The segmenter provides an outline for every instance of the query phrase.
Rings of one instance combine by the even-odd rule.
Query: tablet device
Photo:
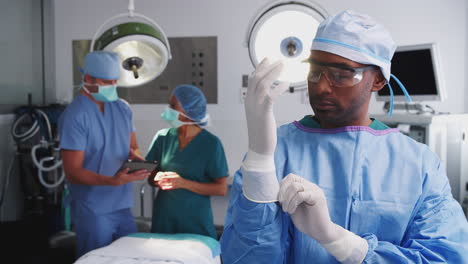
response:
[[[120,170],[127,168],[131,169],[127,172],[130,173],[132,173],[138,170],[145,169],[150,172],[152,172],[156,170],[158,166],[158,162],[154,161],[147,161],[135,160],[131,160],[129,159],[124,162],[121,167]]]

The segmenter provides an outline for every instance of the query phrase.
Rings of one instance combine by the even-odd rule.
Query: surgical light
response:
[[[246,35],[246,39],[244,45],[248,47],[250,58],[254,68],[261,62],[263,58],[268,57],[274,60],[282,60],[285,66],[283,72],[279,77],[279,81],[287,81],[291,83],[292,90],[306,87],[306,82],[309,65],[303,61],[309,57],[312,40],[321,21],[325,18],[326,14],[324,10],[312,2],[308,1],[276,1],[265,6],[251,22]]]
[[[91,51],[96,50],[106,50],[115,52],[119,55],[121,63],[121,77],[116,84],[121,87],[133,87],[142,85],[153,80],[163,72],[172,56],[169,42],[165,34],[159,25],[151,19],[143,15],[134,12],[134,0],[129,0],[128,13],[119,14],[108,19],[100,26],[94,35],[90,47]],[[114,22],[122,19],[128,20],[123,23],[115,24],[109,27],[101,34],[102,29]]]

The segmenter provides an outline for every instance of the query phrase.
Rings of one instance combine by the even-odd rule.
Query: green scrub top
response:
[[[204,129],[182,150],[179,149],[179,141],[176,127],[158,131],[154,138],[146,159],[160,162],[160,170],[176,172],[182,177],[189,180],[204,183],[210,183],[219,178],[228,176],[228,167],[223,147],[219,139],[214,135]],[[210,236],[217,240],[216,230],[213,222],[213,218],[210,200],[210,196],[200,195],[185,189],[174,189],[172,190],[159,190],[154,202],[153,207],[152,225],[151,232],[156,233],[189,233]]]

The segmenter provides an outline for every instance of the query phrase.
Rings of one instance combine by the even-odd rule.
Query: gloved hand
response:
[[[257,67],[255,71],[249,76],[247,93],[245,100],[245,110],[247,122],[249,143],[249,150],[262,155],[273,155],[276,145],[276,123],[273,111],[273,102],[276,97],[282,93],[289,87],[289,83],[285,82],[281,82],[272,89],[272,86],[279,76],[283,68],[283,64],[280,60],[270,64],[269,58],[265,58]]]
[[[279,61],[270,64],[269,59],[264,59],[257,67],[255,71],[249,76],[247,94],[245,100],[245,110],[248,130],[249,148],[247,155],[242,164],[243,178],[243,192],[245,197],[253,202],[266,203],[277,201],[277,196],[279,189],[279,185],[276,175],[274,161],[274,153],[277,141],[276,126],[273,110],[273,102],[276,97],[282,93],[289,87],[289,83],[285,82],[280,82],[273,86],[274,82],[278,79],[284,65]]]
[[[280,189],[278,199],[282,206],[283,211],[288,213],[297,229],[318,241],[325,249],[339,261],[349,263],[361,263],[366,255],[368,250],[368,244],[366,240],[332,222],[329,215],[325,194],[319,186],[301,177],[294,174],[289,174],[283,180],[280,185]]]

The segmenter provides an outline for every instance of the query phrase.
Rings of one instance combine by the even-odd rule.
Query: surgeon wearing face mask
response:
[[[174,90],[169,101],[169,105],[160,116],[171,126],[157,132],[146,156],[147,160],[160,162],[160,171],[152,181],[160,188],[154,202],[151,232],[158,233],[189,233],[210,236],[217,240],[217,235],[213,221],[213,217],[210,200],[211,195],[224,196],[227,191],[227,182],[228,170],[226,158],[221,141],[214,135],[205,129],[209,121],[206,104],[206,98],[200,89],[191,85],[179,85]]]
[[[119,170],[124,161],[131,159],[143,160],[136,139],[131,110],[128,103],[118,98],[116,84],[120,74],[120,62],[117,54],[105,51],[96,51],[87,54],[84,59],[82,88],[79,93],[65,110],[60,117],[59,124],[60,146],[67,183],[70,189],[71,197],[72,221],[77,240],[77,258],[91,250],[108,245],[114,240],[120,237],[137,231],[130,209],[133,205],[133,181],[142,180],[149,176],[149,172],[142,170],[131,173],[126,169]]]
[[[468,224],[458,203],[452,196],[445,169],[440,160],[429,148],[376,120],[369,117],[368,108],[372,93],[381,89],[394,77],[390,72],[391,60],[396,46],[387,30],[369,16],[348,10],[326,19],[319,25],[308,61],[310,68],[307,78],[310,105],[314,113],[277,128],[272,109],[275,97],[289,86],[281,83],[272,89],[272,85],[282,71],[282,63],[263,60],[250,77],[245,104],[249,142],[247,155],[234,179],[223,235],[221,239],[223,264],[258,263],[468,263]]]

